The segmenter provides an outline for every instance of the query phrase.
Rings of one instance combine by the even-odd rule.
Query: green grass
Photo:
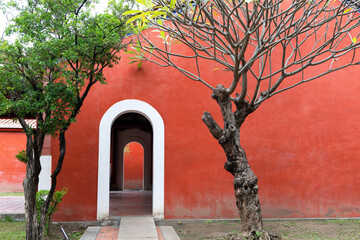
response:
[[[0,239],[3,240],[24,240],[26,237],[25,229],[26,225],[25,221],[16,221],[9,217],[7,217],[3,219],[0,219]],[[76,231],[70,232],[68,234],[71,240],[79,240],[81,237],[84,231],[82,230],[78,230],[80,231],[74,230]],[[55,231],[57,232],[53,233],[49,236],[45,236],[44,239],[47,240],[63,239],[62,235],[59,231]]]
[[[0,197],[3,196],[24,196],[24,193],[22,192],[0,192]]]
[[[25,234],[25,222],[14,222],[8,219],[9,220],[1,220],[0,223],[0,239],[5,240],[21,240],[25,239],[26,235]]]

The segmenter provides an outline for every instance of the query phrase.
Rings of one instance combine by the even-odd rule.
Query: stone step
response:
[[[154,220],[152,217],[122,217],[120,223],[119,233],[118,236],[118,240],[158,240],[158,236]]]
[[[161,226],[159,227],[161,231],[164,238],[164,240],[181,240],[172,226]]]

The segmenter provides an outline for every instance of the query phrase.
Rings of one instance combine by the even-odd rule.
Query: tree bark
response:
[[[26,137],[27,138],[26,145],[26,175],[23,184],[25,200],[25,207],[26,229],[26,240],[38,240],[43,238],[43,232],[44,222],[38,219],[38,215],[36,203],[36,194],[38,186],[39,180],[39,175],[41,171],[41,167],[40,158],[42,151],[45,136],[40,129],[32,129],[28,126],[23,118],[17,118],[25,131]],[[41,115],[38,121],[42,121]]]
[[[39,239],[39,226],[37,217],[36,198],[37,187],[39,182],[39,176],[41,169],[40,159],[40,155],[36,152],[37,144],[33,140],[31,135],[27,135],[27,140],[26,151],[27,159],[26,174],[25,178],[23,182],[25,201],[25,207],[26,229],[26,239],[29,240]]]
[[[232,108],[234,99],[227,95],[224,87],[218,84],[211,97],[216,100],[220,107],[224,123],[224,128],[221,128],[215,121],[208,112],[204,112],[202,119],[215,139],[217,139],[224,151],[227,159],[224,166],[227,171],[232,174],[234,178],[233,182],[235,191],[236,203],[241,221],[241,230],[246,233],[249,233],[259,231],[263,231],[262,213],[260,203],[258,196],[258,191],[257,178],[251,169],[248,163],[244,149],[240,146],[240,128],[245,119],[251,112],[249,105],[246,101],[240,102],[241,103],[234,101],[236,108],[235,112],[232,112]]]
[[[37,213],[35,201],[36,191],[37,193],[37,188],[39,180],[37,173],[36,175],[37,169],[36,170],[37,167],[33,165],[35,164],[27,164],[27,169],[26,176],[23,183],[25,199],[25,207],[26,229],[26,239],[29,240],[38,239],[38,228]]]
[[[57,184],[57,177],[60,172],[62,168],[66,150],[66,146],[65,131],[63,131],[59,133],[59,147],[60,155],[59,155],[56,167],[51,176],[51,187],[49,191],[49,193],[45,202],[41,208],[41,221],[43,224],[43,228],[44,228],[47,221],[48,219],[49,221],[48,223],[50,227],[51,221],[51,217],[53,216],[49,216],[49,219],[46,218],[47,213],[49,209],[51,201],[52,200],[55,193],[56,188]],[[42,233],[43,231],[45,229],[42,229]]]
[[[262,214],[260,202],[258,196],[258,191],[257,178],[251,169],[249,165],[244,151],[241,147],[236,147],[240,150],[239,152],[239,156],[236,161],[232,163],[232,167],[230,173],[234,175],[234,180],[233,182],[235,191],[236,203],[239,213],[241,221],[242,232],[250,232],[254,230],[263,230]]]

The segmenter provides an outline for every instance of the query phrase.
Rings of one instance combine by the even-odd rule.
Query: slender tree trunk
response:
[[[64,157],[65,159],[66,145],[65,132],[63,131],[59,133],[59,147],[60,155],[59,155],[56,167],[51,176],[51,187],[49,191],[49,193],[46,200],[41,209],[41,222],[43,222],[45,227],[45,223],[51,224],[51,220],[52,216],[49,216],[49,218],[47,218],[46,214],[49,210],[51,201],[55,193],[56,188],[57,184],[57,177],[61,170],[63,165]]]
[[[36,194],[39,181],[39,176],[41,169],[40,160],[38,154],[34,154],[34,150],[37,146],[34,146],[34,142],[32,140],[32,136],[27,136],[27,144],[26,148],[27,158],[26,175],[23,183],[25,199],[25,207],[26,229],[26,240],[32,240],[39,239],[38,221],[37,216],[36,201]]]
[[[26,229],[26,239],[29,240],[38,239],[38,228],[37,213],[35,201],[36,191],[37,193],[38,180],[39,182],[38,178],[34,172],[36,171],[33,166],[29,166],[34,164],[29,164],[28,163],[27,168],[26,176],[23,183],[25,199],[25,207]]]
[[[248,233],[263,230],[262,214],[258,193],[257,178],[251,169],[248,163],[244,149],[240,146],[240,128],[245,119],[251,112],[249,105],[246,101],[240,103],[228,96],[223,86],[218,85],[211,97],[216,100],[220,107],[224,123],[224,128],[221,128],[215,121],[208,112],[204,113],[202,118],[207,127],[209,128],[210,132],[223,148],[227,159],[224,168],[235,177],[233,182],[235,191],[236,203],[241,221],[242,225],[241,226],[243,232]],[[233,100],[237,109],[232,113]]]
[[[26,123],[23,118],[17,118],[25,131],[27,139],[26,144],[26,175],[23,184],[25,200],[25,207],[26,229],[26,240],[41,240],[43,237],[43,230],[44,222],[38,219],[38,214],[36,204],[36,195],[38,188],[39,179],[39,175],[41,171],[41,167],[40,158],[43,146],[44,140],[45,135],[39,130],[35,129],[29,130],[30,128]]]

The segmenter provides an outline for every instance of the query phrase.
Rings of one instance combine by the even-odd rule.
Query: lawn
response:
[[[264,221],[264,226],[266,230],[279,234],[283,239],[296,240],[360,240],[360,220],[342,220],[289,220],[273,221],[268,220]],[[179,221],[172,224],[181,239],[182,240],[225,240],[229,239],[228,234],[231,233],[240,233],[240,223],[233,221],[217,221],[207,220],[199,222],[183,220],[185,221]]]
[[[5,197],[12,196],[24,196],[24,193],[22,192],[0,192],[0,197],[4,197],[5,195]]]
[[[0,219],[0,239],[3,240],[21,240],[25,239],[25,221],[15,221],[10,218]],[[76,240],[80,239],[85,229],[69,229],[65,228],[65,230],[69,236],[70,240]],[[61,233],[59,228],[55,227],[53,227],[50,235],[44,238],[47,240],[60,239],[64,239]]]
[[[21,240],[25,239],[25,222],[14,222],[9,219],[4,219],[6,220],[0,220],[0,239],[3,240]]]

